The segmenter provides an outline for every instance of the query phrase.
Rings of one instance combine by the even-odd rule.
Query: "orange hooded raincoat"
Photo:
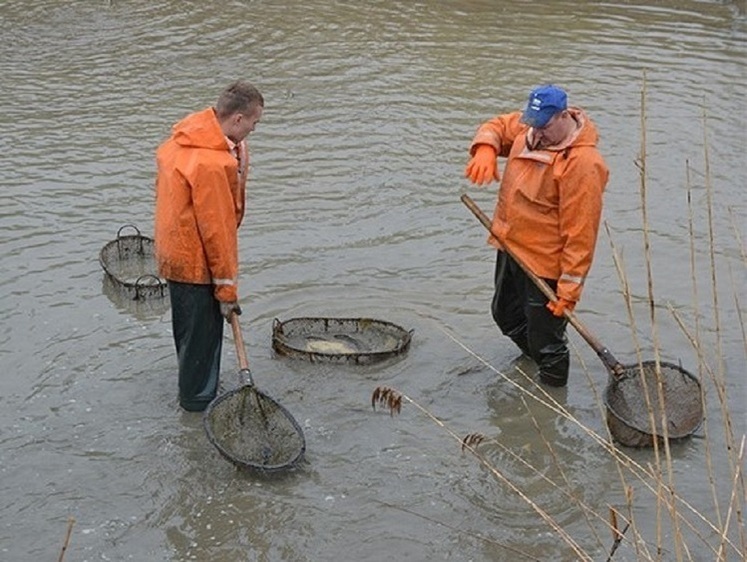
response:
[[[498,155],[508,157],[499,192],[492,224],[493,228],[531,271],[542,278],[558,280],[557,297],[574,302],[580,301],[584,281],[591,267],[601,216],[603,194],[610,172],[597,149],[598,135],[596,127],[580,108],[568,108],[579,126],[575,133],[560,145],[543,150],[530,150],[527,146],[526,137],[530,129],[528,125],[520,123],[521,111],[496,117],[480,126],[469,149],[472,154],[480,143],[494,147]],[[500,245],[493,236],[488,241],[499,249]]]
[[[169,280],[186,283],[214,285],[214,296],[218,301],[229,302],[238,300],[237,286],[238,268],[238,228],[244,216],[246,182],[248,167],[248,151],[244,140],[238,145],[239,157],[233,154],[212,107],[188,116],[174,126],[171,137],[160,146],[156,154],[157,163],[155,229],[156,257],[160,275]]]

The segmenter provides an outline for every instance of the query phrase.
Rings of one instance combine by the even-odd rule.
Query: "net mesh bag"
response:
[[[214,399],[205,412],[204,423],[209,440],[225,458],[240,468],[246,468],[263,472],[275,472],[291,468],[300,461],[305,450],[305,441],[301,428],[287,410],[272,398],[251,386],[243,386]]]
[[[691,435],[700,425],[703,416],[701,386],[697,379],[687,371],[676,365],[663,362],[659,363],[659,370],[655,361],[647,361],[639,365],[627,366],[623,374],[612,378],[605,394],[608,425],[613,436],[624,445],[636,447],[649,446],[655,437],[661,438],[665,436],[663,421],[666,425],[666,434],[669,439],[680,439]],[[659,391],[659,381],[662,389],[661,395]]]

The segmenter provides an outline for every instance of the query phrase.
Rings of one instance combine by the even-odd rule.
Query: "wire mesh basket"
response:
[[[367,364],[381,361],[404,354],[408,349],[411,342],[412,332],[388,321],[366,318],[301,317],[282,322],[276,318],[273,322],[272,335],[272,345],[275,352],[282,355],[314,362],[331,362]]]
[[[118,230],[116,239],[109,242],[100,250],[99,261],[107,276],[117,288],[134,300],[139,300],[151,298],[161,298],[167,295],[168,289],[166,280],[158,276],[157,267],[155,259],[155,245],[153,239],[142,235],[135,225],[128,224],[123,226]],[[129,228],[134,230],[136,234],[122,235],[122,231]]]

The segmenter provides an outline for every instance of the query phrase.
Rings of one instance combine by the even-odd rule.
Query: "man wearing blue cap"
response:
[[[581,295],[583,284],[591,266],[601,217],[603,193],[610,173],[597,148],[598,134],[596,127],[582,108],[568,106],[566,91],[554,85],[544,85],[531,91],[525,110],[496,116],[479,127],[470,147],[470,159],[464,175],[480,187],[494,180],[501,181],[492,226],[502,242],[491,236],[488,242],[498,249],[495,273],[495,289],[491,310],[494,319],[501,331],[538,364],[540,382],[561,387],[567,385],[569,366],[565,312],[573,310]],[[502,243],[535,274],[544,279],[556,293],[558,301],[551,303],[531,281],[517,263],[502,249]],[[502,181],[497,163],[498,156],[507,158]]]

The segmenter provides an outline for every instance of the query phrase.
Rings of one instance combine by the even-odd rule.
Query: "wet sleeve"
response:
[[[579,301],[586,277],[591,267],[601,218],[603,193],[608,180],[609,171],[597,151],[583,151],[572,158],[559,180],[559,226],[563,245],[560,264],[561,272],[557,289],[558,297],[575,302]]]
[[[209,163],[196,165],[192,186],[192,193],[195,215],[200,238],[202,243],[214,287],[216,299],[225,302],[237,300],[238,255],[238,241],[235,205],[224,167]]]
[[[480,125],[470,145],[470,154],[474,155],[477,145],[484,144],[491,145],[499,156],[507,157],[517,136],[526,130],[526,126],[520,123],[521,111],[507,114],[500,115]]]

